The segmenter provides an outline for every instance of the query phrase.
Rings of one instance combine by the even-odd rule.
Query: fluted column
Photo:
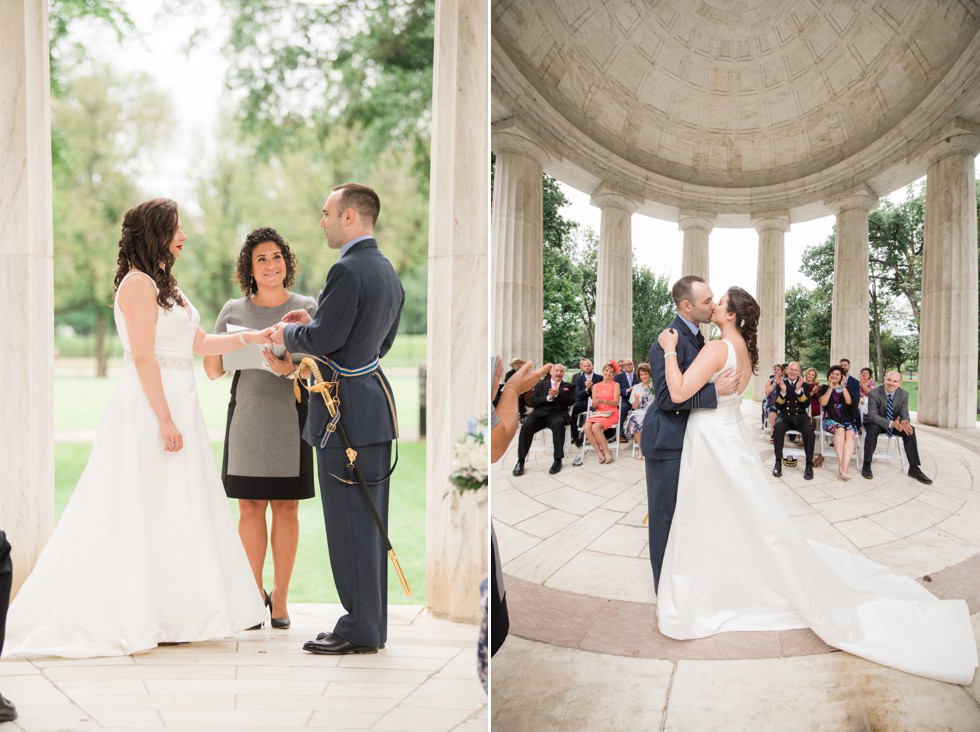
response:
[[[426,461],[426,563],[427,605],[435,615],[475,622],[480,618],[479,584],[487,572],[487,490],[458,495],[448,479],[453,470],[453,446],[466,430],[468,420],[486,414],[491,385],[487,352],[487,221],[488,181],[485,173],[489,152],[487,143],[488,87],[486,64],[488,36],[488,5],[457,0],[441,0],[436,4],[430,204],[428,316],[428,354],[427,412],[429,439]]]
[[[53,340],[53,273],[48,32],[47,3],[30,0],[6,0],[0,4],[0,37],[3,41],[4,61],[0,66],[0,207],[0,303],[8,335],[0,352],[0,379],[4,385],[0,409],[0,456],[4,477],[0,484],[0,528],[6,531],[13,548],[13,586],[16,593],[34,564],[53,527],[54,501],[53,410],[52,392],[54,349]]]
[[[500,354],[505,363],[517,356],[540,363],[543,353],[543,239],[542,178],[545,155],[540,148],[516,129],[494,130],[492,144],[495,155],[494,184],[491,223],[493,279],[492,304],[492,349],[495,354]]]
[[[632,358],[632,268],[631,217],[638,207],[638,203],[624,194],[601,187],[592,196],[592,205],[600,207],[601,215],[596,290],[595,339],[595,363],[600,364],[613,359]]]
[[[681,211],[679,219],[679,228],[683,233],[683,245],[682,266],[680,276],[696,275],[708,280],[709,274],[709,236],[714,224],[711,214]]]
[[[773,363],[782,362],[785,357],[785,256],[784,251],[785,233],[791,228],[788,215],[770,214],[755,220],[755,227],[759,236],[756,298],[761,310],[758,332],[759,372],[755,379],[752,397],[757,401],[761,401]]]
[[[832,202],[837,217],[832,308],[830,361],[835,364],[842,358],[850,359],[853,375],[857,376],[858,369],[869,363],[869,268],[868,213],[878,205],[879,199],[869,187],[864,187]]]
[[[918,419],[924,423],[941,427],[972,428],[976,423],[977,334],[978,320],[977,308],[978,274],[976,198],[974,175],[974,157],[980,150],[980,134],[957,134],[945,138],[934,147],[928,157],[924,233],[924,250],[919,364]]]

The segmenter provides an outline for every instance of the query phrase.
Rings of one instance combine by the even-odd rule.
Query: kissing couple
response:
[[[940,600],[912,579],[899,575],[859,554],[805,539],[780,502],[741,416],[741,398],[758,366],[758,327],[761,311],[755,299],[741,287],[730,287],[716,303],[709,285],[699,276],[684,276],[671,288],[678,315],[653,344],[649,354],[654,392],[642,427],[641,448],[645,459],[649,517],[649,543],[660,633],[677,640],[701,638],[728,631],[771,631],[810,628],[828,645],[906,672],[956,684],[970,684],[978,663],[968,605],[963,599]],[[713,322],[720,330],[720,338],[706,343],[698,326]]]

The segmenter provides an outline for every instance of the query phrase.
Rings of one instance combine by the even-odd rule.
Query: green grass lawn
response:
[[[425,566],[425,458],[426,446],[424,442],[401,442],[399,463],[391,483],[389,511],[389,535],[414,595],[405,597],[395,573],[389,564],[389,601],[393,604],[424,604],[426,595]],[[300,535],[298,552],[290,588],[290,601],[299,602],[335,603],[339,601],[333,584],[325,538],[323,516],[318,492],[317,498],[299,502]],[[91,445],[86,443],[56,443],[55,448],[55,506],[56,520],[60,518],[89,456]],[[267,555],[265,576],[266,588],[272,588],[271,555]],[[217,442],[213,444],[216,462],[221,460],[222,444]],[[237,521],[237,501],[228,500]]]

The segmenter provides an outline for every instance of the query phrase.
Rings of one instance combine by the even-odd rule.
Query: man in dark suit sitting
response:
[[[562,469],[563,447],[566,426],[570,423],[570,410],[576,398],[571,383],[563,380],[565,368],[562,364],[555,364],[552,368],[549,378],[543,380],[532,390],[529,403],[533,410],[527,417],[520,431],[518,449],[518,460],[513,472],[514,477],[524,473],[524,463],[534,436],[540,430],[548,428],[552,431],[554,462],[549,470],[549,474],[555,474]]]
[[[621,432],[625,421],[631,408],[630,399],[632,387],[639,380],[634,370],[634,365],[632,359],[624,359],[622,362],[622,371],[616,374],[614,378],[620,387],[621,402],[619,411]],[[628,439],[620,433],[620,442],[628,442]]]
[[[864,456],[862,476],[867,479],[872,479],[871,461],[881,432],[901,438],[909,464],[908,475],[925,484],[931,484],[932,480],[922,473],[920,467],[921,463],[917,448],[917,439],[910,421],[908,408],[909,398],[908,392],[900,388],[902,377],[898,371],[888,371],[885,376],[884,384],[870,391],[868,397],[868,410],[864,424],[865,433]]]
[[[572,385],[576,400],[571,411],[571,435],[572,443],[577,447],[581,447],[584,442],[578,426],[578,416],[586,411],[591,392],[592,383],[595,379],[592,361],[587,358],[582,358],[579,363],[580,372],[572,378]]]

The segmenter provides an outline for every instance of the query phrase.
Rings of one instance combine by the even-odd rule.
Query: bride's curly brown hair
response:
[[[114,291],[118,290],[121,281],[131,269],[137,269],[153,278],[158,289],[157,302],[165,311],[179,305],[184,307],[185,303],[178,290],[176,280],[171,272],[175,259],[169,247],[179,227],[179,217],[177,203],[168,198],[156,198],[141,203],[127,211],[124,217],[117,261],[117,271],[114,281]]]
[[[736,286],[728,288],[727,294],[728,298],[726,307],[727,312],[736,314],[735,325],[745,341],[750,356],[753,374],[757,374],[759,358],[757,341],[758,335],[758,326],[761,310],[756,300],[745,290]]]

